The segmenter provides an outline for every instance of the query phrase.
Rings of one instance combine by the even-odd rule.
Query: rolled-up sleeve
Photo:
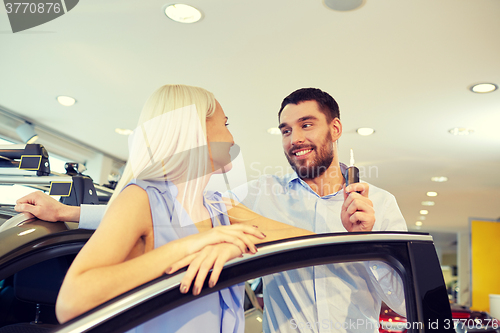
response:
[[[99,225],[103,217],[106,210],[106,205],[86,205],[84,204],[80,206],[80,212],[79,229],[85,229],[96,230]]]

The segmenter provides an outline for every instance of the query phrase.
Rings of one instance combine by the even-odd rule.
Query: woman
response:
[[[178,85],[168,85],[160,88],[149,98],[142,111],[137,128],[129,139],[130,156],[124,173],[100,226],[75,259],[64,280],[56,305],[56,313],[59,320],[64,322],[122,293],[160,276],[166,272],[177,270],[178,262],[191,257],[209,245],[219,244],[212,247],[211,262],[223,263],[244,253],[256,253],[255,241],[264,239],[265,235],[254,227],[241,224],[229,226],[229,221],[220,194],[203,192],[212,173],[228,171],[231,167],[229,150],[234,140],[227,128],[227,119],[222,109],[211,93],[201,88]],[[234,286],[200,298],[195,302],[175,309],[141,326],[139,331],[155,331],[190,332],[197,331],[201,324],[212,332],[243,332],[244,318],[242,304],[243,286]],[[200,294],[200,284],[195,283],[193,294]],[[189,285],[181,284],[181,292],[187,292]],[[216,281],[215,276],[210,282],[211,287]],[[170,269],[176,263],[176,268]]]

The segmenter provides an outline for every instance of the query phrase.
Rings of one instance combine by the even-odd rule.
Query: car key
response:
[[[345,181],[346,183],[346,187],[353,183],[358,183],[359,181],[359,170],[354,164],[353,148],[350,151],[350,165],[346,170],[344,174]]]

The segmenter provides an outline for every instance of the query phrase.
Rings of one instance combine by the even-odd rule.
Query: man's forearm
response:
[[[259,231],[263,232],[267,237],[264,239],[258,239],[258,238],[249,236],[253,242],[257,244],[260,243],[283,239],[315,234],[315,233],[305,229],[295,227],[288,224],[276,221],[262,216],[254,212],[241,204],[237,204],[236,206],[228,211],[228,214],[231,224],[239,223],[256,226],[258,227]]]

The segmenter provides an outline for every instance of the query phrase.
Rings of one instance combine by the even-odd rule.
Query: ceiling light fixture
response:
[[[133,131],[129,129],[116,128],[115,131],[117,133],[121,135],[129,135],[133,133]]]
[[[272,127],[267,130],[268,133],[272,135],[281,135],[281,131],[280,129],[276,127]]]
[[[444,182],[448,181],[448,178],[443,176],[435,176],[437,177],[433,177],[432,176],[431,181],[436,182]]]
[[[423,221],[424,220],[427,218],[424,216],[419,216],[419,220]]]
[[[416,221],[415,224],[417,226],[422,226],[423,224],[423,222],[421,221]]]
[[[360,135],[363,136],[367,136],[371,135],[376,131],[372,128],[359,128],[355,131]]]
[[[496,84],[490,83],[479,83],[481,84],[476,84],[470,87],[470,90],[475,93],[487,93],[492,92],[498,89],[498,87]]]
[[[430,191],[426,193],[427,196],[432,197],[436,197],[438,194],[439,193],[432,191]]]
[[[431,201],[424,201],[420,203],[424,206],[434,206],[435,204],[435,202]]]
[[[17,133],[24,143],[31,144],[33,143],[38,139],[38,135],[36,133],[32,124],[28,122],[25,122],[25,123],[17,127],[16,130]]]
[[[343,0],[324,0],[324,4],[329,8],[333,10],[340,11],[348,11],[356,9],[360,7],[364,4],[364,0],[347,0],[349,1]]]
[[[60,104],[64,106],[71,106],[75,104],[76,100],[74,98],[67,96],[58,96],[57,99]]]
[[[202,18],[202,14],[199,10],[194,7],[184,4],[174,4],[168,5],[165,9],[165,13],[167,17],[177,22],[184,23],[193,23],[197,22]]]
[[[423,215],[427,215],[428,214],[428,210],[420,210],[420,214]]]
[[[467,128],[456,127],[449,130],[449,133],[453,135],[460,136],[472,134],[474,131],[474,130]]]

